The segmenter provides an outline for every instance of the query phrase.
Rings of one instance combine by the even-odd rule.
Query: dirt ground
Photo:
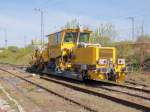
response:
[[[0,112],[19,112],[17,107],[14,102],[9,99],[2,91],[1,89],[0,91]],[[2,87],[1,85],[0,87]]]
[[[19,102],[19,103],[25,111],[26,112],[85,112],[84,109],[76,105],[66,101],[54,95],[50,94],[43,90],[23,81],[20,81],[19,79],[12,77],[7,77],[5,73],[4,75],[6,76],[2,79],[2,76],[0,82],[10,95]],[[76,109],[73,109],[74,108]]]
[[[23,108],[24,112],[88,112],[85,109],[73,103],[67,101],[53,94],[51,94],[41,89],[26,82],[12,76],[4,72],[0,71],[0,83],[10,95],[12,97],[17,101],[22,108]],[[28,78],[33,80],[33,79],[37,82],[44,85],[50,89],[69,98],[78,101],[76,102],[81,102],[81,103],[90,107],[101,112],[140,112],[140,110],[137,110],[111,101],[103,98],[97,97],[90,95],[77,91],[73,90],[63,86],[47,81],[42,80],[36,77],[28,77]],[[12,110],[12,112],[18,112],[18,109],[16,105],[8,104]],[[2,92],[0,92],[0,100],[2,97]],[[3,99],[3,100],[7,102],[7,100]],[[2,109],[3,106],[0,105]],[[7,97],[6,95],[3,96]],[[1,99],[0,101],[1,103]]]
[[[133,81],[137,83],[146,84],[144,85],[149,85],[150,87],[150,72],[134,72],[132,73],[131,73],[126,76],[126,80]]]

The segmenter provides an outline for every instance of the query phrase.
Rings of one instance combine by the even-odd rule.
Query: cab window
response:
[[[69,32],[65,34],[64,42],[75,42],[75,41],[77,37],[77,33],[73,32]]]
[[[89,33],[80,33],[79,39],[79,43],[80,42],[88,43],[89,41],[89,35],[90,37]]]

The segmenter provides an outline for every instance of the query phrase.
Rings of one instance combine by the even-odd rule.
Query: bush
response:
[[[10,46],[9,45],[8,50],[15,53],[16,52],[20,49],[19,48],[15,46]]]
[[[0,62],[6,63],[17,64],[28,64],[30,59],[30,55],[32,52],[31,46],[29,46],[25,48],[20,48],[13,46],[9,46],[8,49],[4,49],[4,51],[0,53]]]

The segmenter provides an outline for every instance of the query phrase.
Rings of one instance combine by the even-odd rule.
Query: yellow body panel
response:
[[[99,49],[95,47],[89,47],[85,48],[76,48],[73,53],[75,57],[76,58],[72,61],[76,64],[90,64],[91,65],[96,64],[97,61],[99,56]]]
[[[75,58],[74,63],[81,64],[89,64],[93,65],[94,64],[96,65],[99,59],[107,59],[110,60],[111,58],[114,64],[116,59],[115,56],[116,58],[116,51],[114,47],[99,47],[101,48],[97,47],[88,47],[86,48],[76,48],[74,51]]]
[[[115,81],[119,83],[121,82],[124,82],[126,77],[126,73],[124,71],[123,73],[121,69],[125,67],[125,64],[121,64],[115,67],[116,74],[117,72],[118,74],[118,79]]]
[[[53,46],[49,47],[49,58],[56,58],[60,56],[61,56],[61,45],[56,45],[58,46]]]
[[[100,59],[112,59],[113,63],[117,62],[116,61],[116,49],[113,47],[100,47]]]

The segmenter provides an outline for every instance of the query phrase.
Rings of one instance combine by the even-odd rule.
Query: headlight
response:
[[[100,66],[101,65],[107,64],[107,59],[100,59],[99,62]]]
[[[118,59],[118,64],[125,64],[125,59]]]

